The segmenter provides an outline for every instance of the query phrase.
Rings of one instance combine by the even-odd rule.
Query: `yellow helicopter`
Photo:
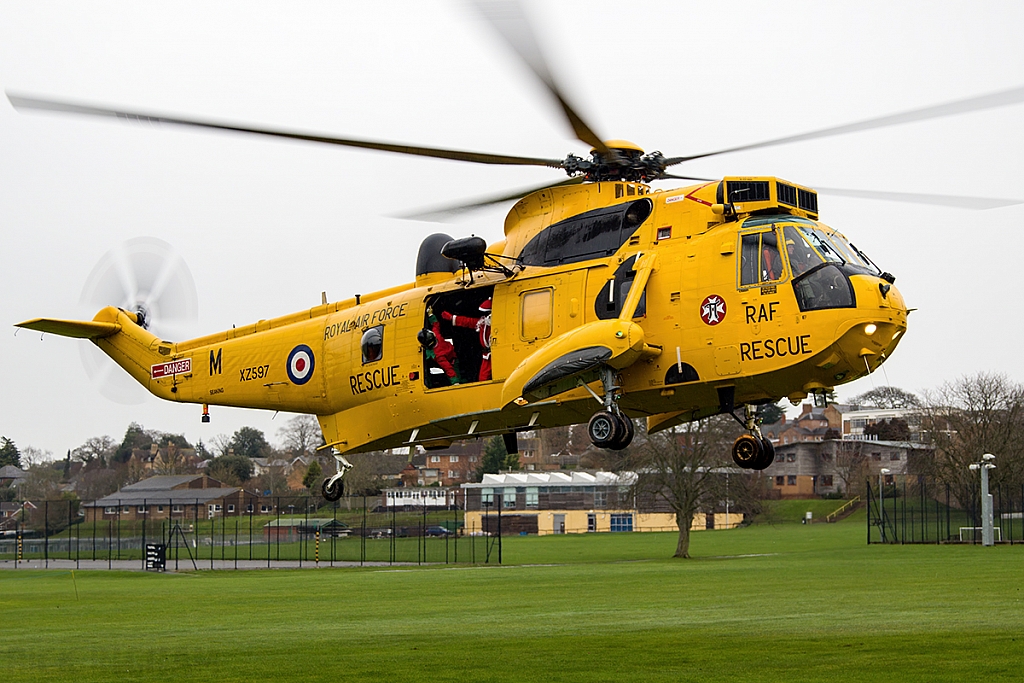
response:
[[[670,167],[695,158],[850,132],[1018,102],[1022,89],[927,109],[700,155],[669,157],[597,135],[568,101],[543,62],[517,5],[500,15],[484,8],[487,18],[559,102],[578,139],[592,146],[589,158],[546,159],[471,152],[290,132],[7,94],[14,107],[209,128],[477,163],[545,166],[564,169],[571,178],[527,193],[507,213],[503,240],[489,245],[481,238],[430,234],[420,245],[413,282],[198,338],[174,342],[153,335],[145,308],[107,306],[88,322],[37,317],[17,326],[91,341],[152,393],[166,400],[202,404],[204,422],[211,404],[314,414],[338,462],[338,471],[324,482],[324,496],[336,501],[347,466],[344,454],[404,446],[443,448],[460,439],[502,434],[511,453],[519,431],[587,422],[590,440],[600,448],[623,449],[632,441],[634,418],[646,418],[651,433],[709,415],[743,410],[746,432],[734,444],[733,457],[738,466],[762,470],[774,460],[773,445],[759,434],[754,408],[787,397],[794,402],[870,373],[890,356],[907,328],[907,307],[893,280],[840,233],[820,221],[816,191],[776,177],[689,178],[666,173]],[[669,178],[696,181],[691,185],[667,191],[653,190],[649,182]]]

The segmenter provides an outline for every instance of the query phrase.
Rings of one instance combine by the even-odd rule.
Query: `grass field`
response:
[[[7,681],[687,681],[915,681],[1022,680],[1024,668],[1024,546],[866,546],[863,511],[836,525],[779,524],[693,534],[693,560],[668,560],[676,542],[673,534],[612,534],[504,539],[506,567],[284,570],[164,574],[9,570],[0,572],[0,680]]]

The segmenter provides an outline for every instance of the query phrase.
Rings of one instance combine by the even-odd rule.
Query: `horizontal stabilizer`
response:
[[[38,318],[16,324],[17,327],[68,337],[76,338],[93,339],[107,337],[117,333],[121,330],[121,325],[113,322],[79,321]]]

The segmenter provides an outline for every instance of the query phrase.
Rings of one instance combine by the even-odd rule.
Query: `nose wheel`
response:
[[[764,470],[774,462],[775,456],[775,448],[771,441],[762,435],[756,421],[753,407],[748,405],[745,410],[747,419],[745,425],[749,432],[738,437],[733,444],[732,457],[737,466],[747,469]]]

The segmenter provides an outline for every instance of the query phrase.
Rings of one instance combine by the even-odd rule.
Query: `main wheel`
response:
[[[325,499],[331,502],[336,502],[342,497],[343,491],[343,483],[340,479],[331,483],[331,479],[327,478],[322,483],[322,493]]]
[[[763,448],[761,440],[751,434],[743,434],[735,440],[732,450],[732,454],[734,461],[739,467],[751,469],[756,467],[763,454]]]
[[[760,457],[753,467],[756,470],[763,470],[770,466],[774,462],[775,456],[775,449],[774,445],[768,438],[761,437],[762,453]]]
[[[619,439],[626,428],[620,417],[608,411],[602,411],[593,415],[588,424],[588,435],[594,445],[600,448],[609,448]]]
[[[607,447],[611,450],[622,450],[629,446],[635,435],[635,427],[633,421],[620,413],[615,415],[621,424],[622,430],[619,438],[612,444]]]

